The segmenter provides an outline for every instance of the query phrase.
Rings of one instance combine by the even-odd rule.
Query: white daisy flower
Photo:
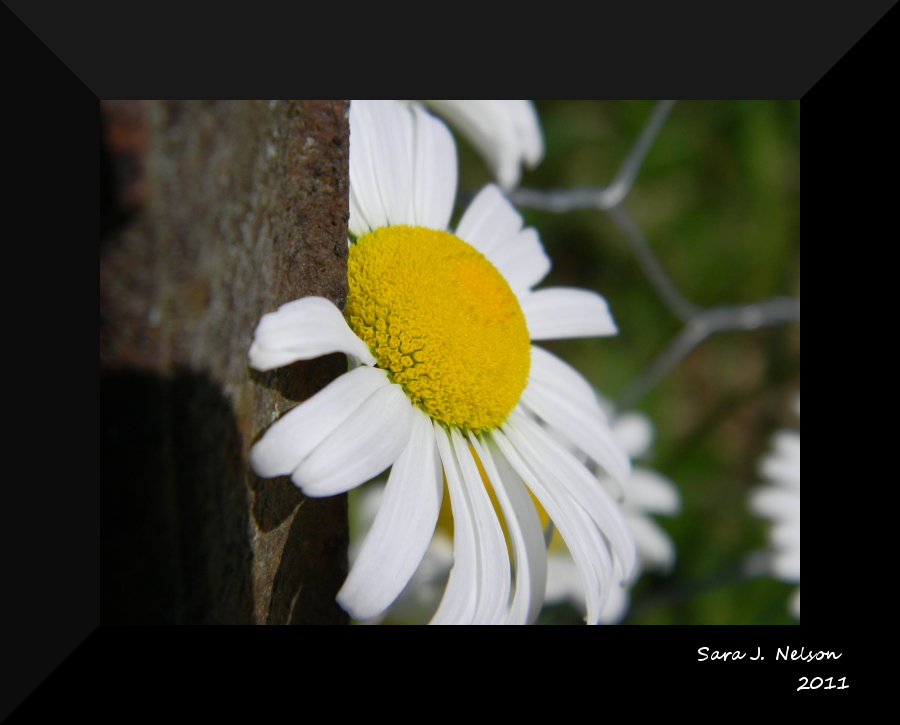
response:
[[[434,532],[446,478],[454,521],[454,565],[433,623],[526,623],[534,620],[542,604],[546,575],[546,553],[541,526],[529,490],[543,505],[566,540],[579,567],[591,622],[596,622],[613,578],[627,578],[635,561],[634,544],[617,506],[589,470],[536,423],[535,416],[570,440],[620,482],[628,480],[630,462],[613,437],[587,382],[573,369],[529,340],[608,335],[617,331],[604,298],[590,291],[562,288],[531,291],[551,267],[534,228],[523,228],[522,219],[496,186],[489,185],[474,199],[452,234],[448,229],[457,179],[455,147],[447,127],[420,108],[389,101],[351,103],[350,230],[346,316],[328,300],[312,297],[294,301],[261,318],[250,352],[250,365],[261,371],[339,351],[349,356],[352,369],[275,422],[250,452],[251,465],[261,477],[289,475],[307,496],[328,496],[348,491],[393,465],[377,515],[336,600],[353,618],[365,621],[390,606],[416,570]],[[498,499],[509,535],[513,572],[503,529],[491,503],[485,479]]]
[[[613,587],[598,621],[605,624],[617,623],[626,615],[630,603],[630,590],[644,570],[670,572],[675,560],[675,547],[671,538],[650,514],[675,515],[681,511],[681,498],[678,489],[672,481],[646,466],[636,465],[633,470],[626,495],[620,503],[623,516],[637,546],[637,564],[627,587]],[[547,604],[569,601],[577,607],[585,607],[582,589],[578,583],[576,567],[568,551],[563,547],[551,546],[548,562]],[[652,424],[647,416],[638,412],[629,412],[612,418],[612,433],[632,460],[638,459],[650,449],[654,435]],[[607,475],[600,474],[599,479],[611,492],[616,487]],[[606,408],[612,407],[601,400]]]
[[[543,138],[537,114],[533,104],[527,100],[429,100],[424,102],[456,128],[482,155],[503,188],[508,191],[518,185],[521,177],[521,167],[523,163],[531,170],[542,160],[544,153]]]
[[[800,431],[792,429],[780,429],[773,435],[771,450],[760,460],[759,473],[768,482],[752,491],[749,501],[750,508],[753,513],[772,522],[769,534],[770,549],[767,567],[774,578],[787,582],[800,582]],[[800,590],[798,586],[789,604],[790,612],[799,619],[800,615]],[[795,409],[799,418],[800,403],[798,395],[795,401]]]

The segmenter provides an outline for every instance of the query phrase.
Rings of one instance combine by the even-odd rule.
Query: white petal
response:
[[[418,567],[432,538],[440,509],[443,490],[443,479],[431,422],[428,416],[417,408],[412,408],[412,431],[406,447],[394,463],[377,513],[370,529],[360,548],[353,566],[337,597],[338,602],[355,620],[369,619],[379,614],[396,599]]]
[[[532,469],[533,461],[527,462],[518,449],[502,430],[494,430],[490,435],[504,456],[537,498],[559,530],[571,552],[582,580],[587,612],[586,617],[588,624],[596,624],[609,588],[609,579],[612,566],[606,546],[596,527],[585,514],[582,506],[551,480],[545,478],[546,469]],[[544,485],[544,480],[548,480],[548,485]]]
[[[654,436],[654,431],[648,417],[643,413],[632,411],[616,416],[611,427],[614,436],[629,457],[633,459],[645,453],[651,446]]]
[[[412,197],[413,173],[411,153],[412,147],[412,116],[409,108],[394,101],[382,100],[355,100],[351,103],[350,116],[351,146],[350,161],[350,185],[356,199],[356,205],[364,218],[360,220],[352,219],[351,232],[358,236],[366,231],[387,225],[412,224]]]
[[[451,428],[450,432],[453,448],[475,517],[475,530],[478,549],[479,576],[478,599],[472,624],[498,624],[503,620],[509,601],[511,578],[509,555],[502,528],[467,441],[456,428]]]
[[[800,435],[799,431],[788,429],[783,429],[776,432],[773,438],[773,445],[778,454],[797,463],[798,468],[800,461]]]
[[[561,446],[536,424],[515,409],[503,425],[503,430],[532,468],[546,481],[555,481],[576,501],[584,508],[605,536],[622,564],[625,576],[629,576],[636,562],[635,545],[622,516],[619,506],[610,497],[596,478],[568,451]]]
[[[302,461],[292,474],[292,480],[310,497],[322,497],[344,492],[379,474],[395,461],[409,442],[412,419],[412,405],[400,386],[394,383],[378,388],[344,424],[333,431]]]
[[[540,611],[547,578],[547,556],[542,527],[535,507],[522,481],[490,438],[485,438],[485,444],[471,433],[468,438],[479,457],[495,492],[506,522],[513,548],[516,575],[515,588],[506,624],[529,624],[534,622]]]
[[[769,486],[763,486],[752,491],[750,497],[750,508],[759,516],[779,521],[800,521],[800,499],[797,493]]]
[[[258,476],[269,477],[290,474],[326,437],[349,420],[370,396],[381,388],[391,385],[384,370],[362,366],[340,376],[323,389],[285,414],[269,428],[263,436],[253,447],[250,453],[250,464]]]
[[[531,366],[529,377],[543,385],[554,389],[557,394],[561,394],[578,401],[583,405],[595,411],[604,420],[608,419],[598,402],[593,387],[578,371],[551,353],[539,347],[532,345],[531,350]]]
[[[789,603],[789,610],[794,617],[800,620],[800,587],[798,587],[793,594]],[[799,407],[799,396],[797,405],[799,409]]]
[[[551,388],[543,385],[540,380],[532,376],[521,398],[521,402],[553,428],[557,430],[600,465],[622,488],[628,482],[631,467],[629,459],[613,436],[604,419],[594,411],[584,405],[581,400],[559,394]]]
[[[792,582],[800,582],[800,551],[792,551],[790,552],[778,552],[773,556],[772,567],[773,576],[783,581]]]
[[[543,248],[536,230],[531,227],[526,227],[503,242],[491,252],[489,260],[501,273],[517,296],[524,294],[543,279],[551,269],[551,263]]]
[[[666,532],[651,517],[633,515],[625,513],[625,517],[629,528],[635,540],[639,557],[643,565],[643,568],[667,571],[673,566],[675,559],[675,550],[674,543]]]
[[[495,184],[489,184],[484,187],[470,204],[460,221],[454,234],[478,250],[490,260],[493,252],[522,229],[523,219]]]
[[[453,545],[452,538],[440,530],[436,530],[428,546],[424,557],[416,572],[415,576],[425,582],[442,576],[446,577],[453,564]],[[441,489],[441,498],[443,498],[443,468],[440,472]],[[435,608],[440,597],[439,596],[434,600]],[[432,425],[430,419],[428,425]],[[435,455],[439,459],[437,451]],[[440,463],[438,459],[438,467]],[[439,594],[443,592],[443,588]]]
[[[550,269],[550,261],[543,248],[536,230],[530,227],[523,229],[523,219],[496,185],[490,184],[482,189],[466,210],[455,232],[457,236],[477,249],[498,269],[519,297],[544,278]]]
[[[376,361],[365,343],[349,328],[341,311],[331,301],[318,297],[306,297],[283,305],[275,312],[263,315],[254,333],[254,339],[250,349],[250,366],[261,371],[269,370],[301,360],[307,360],[331,353],[342,352],[359,362],[372,366]]]
[[[413,163],[412,154],[413,140],[412,113],[409,108],[394,101],[385,100],[376,102],[377,133],[373,145],[373,157],[375,161],[381,199],[387,214],[388,225],[409,224],[414,223],[413,210]]]
[[[762,458],[760,465],[760,472],[762,476],[787,488],[800,489],[800,436],[797,430],[779,430],[773,437],[773,451]]]
[[[585,600],[581,577],[570,553],[566,550],[547,555],[547,582],[545,598],[545,604],[556,604],[568,601],[582,610],[585,606]]]
[[[523,161],[533,168],[543,156],[543,142],[537,115],[532,104],[524,100],[437,100],[426,102],[442,115],[462,133],[483,156],[504,188],[509,189],[518,184],[520,177],[520,166]]]
[[[348,230],[350,234],[356,237],[360,237],[379,226],[371,224],[368,220],[375,213],[367,213],[365,209],[365,204],[358,199],[356,192],[351,182],[349,197],[349,209],[350,213],[349,217]]]
[[[454,203],[457,185],[457,162],[456,149],[452,136],[446,126],[418,106],[413,106],[414,121],[413,172],[413,197],[414,215],[413,224],[437,230],[447,230]]]
[[[769,533],[769,538],[772,546],[778,549],[789,550],[799,550],[800,546],[800,527],[799,522],[775,523]]]
[[[532,102],[527,100],[510,100],[508,102],[515,124],[519,132],[524,159],[527,166],[532,169],[542,160],[544,153],[544,144],[540,124],[536,110]]]
[[[609,595],[600,616],[600,624],[616,624],[620,622],[628,612],[630,601],[630,593],[628,587],[618,586],[612,586]]]
[[[615,335],[618,331],[609,311],[608,305],[603,297],[593,291],[571,288],[555,287],[537,291],[520,298],[520,302],[532,340],[556,339]]]
[[[385,614],[396,621],[424,622],[433,615],[439,604],[445,589],[449,572],[453,564],[453,542],[450,536],[436,530],[421,562],[407,585]],[[379,621],[377,617],[370,621]]]
[[[479,574],[478,557],[475,529],[475,514],[462,479],[458,464],[454,455],[449,435],[441,425],[434,421],[435,436],[450,496],[454,527],[453,544],[453,555],[454,561],[441,602],[430,624],[471,624],[474,616],[478,599]]]
[[[628,489],[625,496],[624,507],[629,510],[638,510],[671,515],[677,514],[681,509],[681,499],[679,491],[672,481],[653,470],[643,467],[636,467],[633,471],[628,484]]]
[[[349,232],[358,237],[370,231],[387,225],[387,213],[381,199],[378,181],[378,171],[375,160],[373,147],[376,143],[378,130],[366,101],[353,102],[350,107],[350,161],[349,165],[350,189],[350,211]]]

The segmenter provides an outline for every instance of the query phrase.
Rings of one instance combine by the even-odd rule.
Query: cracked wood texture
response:
[[[100,262],[101,447],[101,615],[103,623],[340,624],[349,619],[333,600],[347,573],[347,495],[321,499],[305,498],[287,477],[261,480],[248,467],[248,451],[270,424],[346,370],[345,357],[336,354],[262,374],[247,365],[252,333],[262,314],[308,294],[326,297],[343,309],[345,303],[348,205],[349,105],[344,101],[266,101],[258,102],[102,102],[101,155],[106,172]]]

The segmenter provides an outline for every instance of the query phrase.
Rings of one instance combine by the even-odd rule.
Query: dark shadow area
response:
[[[205,374],[181,369],[171,379],[135,370],[101,370],[100,385],[101,571],[101,622],[107,624],[235,624],[252,622],[251,553],[240,436],[231,407],[218,385]]]
[[[290,523],[278,568],[274,574],[266,624],[344,624],[348,622],[347,614],[333,601],[347,574],[346,551],[349,541],[346,519],[347,515],[347,496],[342,495],[325,498],[306,498],[292,482],[289,476],[264,479],[250,473],[246,480],[254,496],[252,514],[259,531],[266,533],[273,532],[297,511]],[[346,357],[342,354],[333,354],[316,359],[298,362],[272,371],[262,372],[249,369],[250,377],[258,384],[277,391],[286,399],[297,402],[306,400],[346,371]],[[266,433],[263,429],[255,438],[254,443]]]
[[[333,496],[326,498],[305,500],[291,523],[281,562],[273,580],[272,593],[266,624],[347,624],[348,616],[334,600],[347,575],[346,552],[349,541],[346,531],[335,526],[335,522],[346,518],[347,496]],[[335,566],[336,562],[342,562],[343,566]]]
[[[299,403],[307,399],[324,388],[340,375],[347,371],[346,356],[342,353],[334,353],[310,360],[302,360],[273,370],[262,372],[249,367],[247,369],[250,378],[259,385],[275,390],[288,400]]]

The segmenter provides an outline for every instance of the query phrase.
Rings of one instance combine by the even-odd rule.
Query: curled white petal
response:
[[[556,287],[536,291],[519,298],[525,317],[531,340],[557,339],[615,335],[618,331],[610,313],[606,300],[597,293],[582,289]]]
[[[605,603],[599,619],[600,624],[615,624],[620,622],[624,617],[628,610],[630,602],[630,597],[629,588],[621,586],[613,586],[610,590],[609,595]]]
[[[515,569],[515,587],[505,624],[529,624],[534,622],[540,611],[547,578],[547,556],[542,527],[535,507],[522,481],[488,436],[484,443],[471,433],[469,439],[481,462],[495,492],[507,525],[513,549]]]
[[[610,543],[612,549],[618,557],[626,578],[630,575],[636,560],[635,543],[627,528],[618,505],[609,495],[595,477],[568,451],[555,441],[535,423],[515,409],[502,427],[503,431],[543,480],[550,482],[567,492],[587,512]]]
[[[385,610],[401,592],[420,564],[434,532],[443,493],[443,479],[431,422],[427,415],[417,408],[412,408],[411,434],[406,447],[394,463],[373,523],[360,548],[352,568],[337,597],[338,603],[354,618],[360,620],[370,619]]]
[[[585,605],[584,589],[578,569],[569,551],[565,549],[551,553],[547,557],[547,580],[545,596],[545,604],[551,605],[569,601],[583,609]]]
[[[377,389],[344,424],[332,431],[299,465],[292,474],[292,479],[308,496],[321,497],[344,492],[379,474],[396,460],[408,443],[413,419],[411,405],[400,385],[388,384]]]
[[[318,297],[306,297],[283,305],[275,312],[263,315],[255,331],[249,355],[251,367],[263,371],[274,369],[300,360],[307,360],[331,353],[342,352],[357,361],[371,366],[376,362],[367,346],[348,326],[341,311],[329,300]]]
[[[558,528],[570,551],[581,579],[587,611],[586,620],[588,624],[596,624],[608,592],[612,566],[609,553],[596,527],[586,514],[580,504],[552,482],[545,486],[545,470],[542,466],[533,468],[535,463],[534,459],[527,460],[502,430],[494,430],[491,435],[503,455],[537,498]]]
[[[509,189],[517,185],[520,179],[522,162],[532,169],[543,157],[543,140],[537,115],[531,102],[526,100],[435,100],[426,102],[462,133],[483,156],[504,188]]]
[[[379,369],[362,366],[340,376],[326,387],[284,415],[270,427],[259,441],[250,450],[250,464],[258,476],[269,477],[290,474],[327,436],[350,420],[368,398],[379,389],[390,385],[386,373]]]
[[[463,482],[474,512],[476,541],[478,550],[479,581],[478,598],[472,624],[500,624],[508,606],[511,584],[509,554],[502,529],[467,441],[456,428],[450,428],[450,434],[454,454],[459,464]]]
[[[453,566],[440,604],[430,624],[471,624],[474,618],[478,597],[479,573],[477,544],[475,530],[475,513],[464,486],[458,464],[454,455],[449,434],[439,423],[434,422],[435,438],[440,455],[451,501],[454,525],[453,542]]]

